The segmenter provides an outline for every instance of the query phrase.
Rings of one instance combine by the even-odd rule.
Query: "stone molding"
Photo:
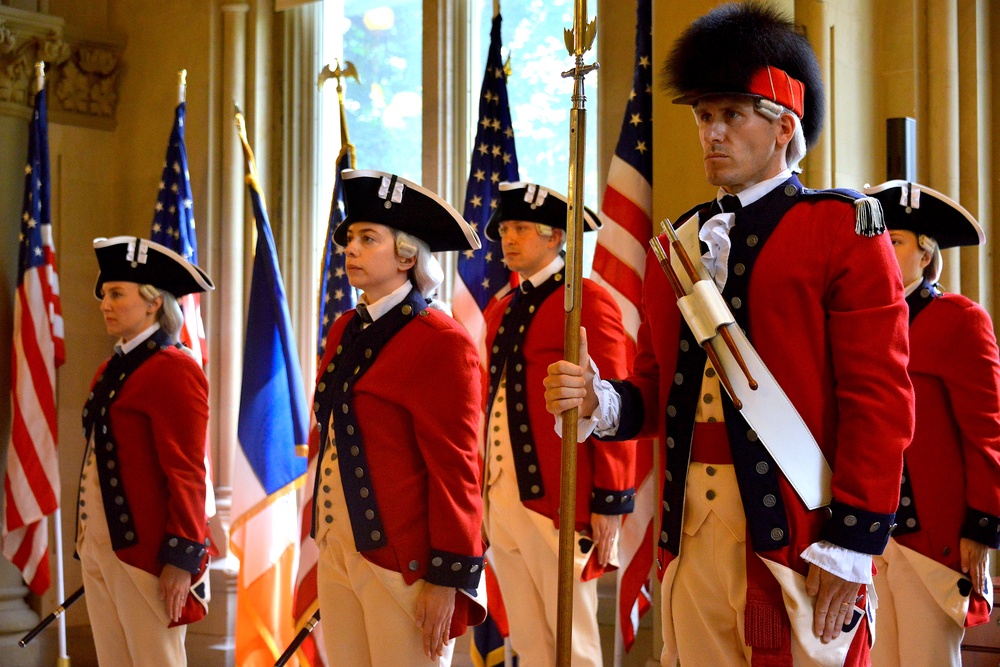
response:
[[[39,60],[46,61],[46,86],[49,91],[48,105],[50,122],[106,130],[114,130],[125,39],[108,33],[76,29],[59,17],[0,6],[0,114],[29,118],[34,88],[34,63]]]

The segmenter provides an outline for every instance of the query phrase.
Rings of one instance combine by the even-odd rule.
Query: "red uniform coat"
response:
[[[546,411],[543,382],[549,365],[564,358],[564,287],[558,287],[539,307],[524,335],[523,350],[526,363],[525,386],[531,433],[535,443],[544,490],[542,498],[523,500],[524,506],[550,518],[558,528],[560,494],[562,440],[553,430],[551,415]],[[634,471],[635,441],[604,443],[589,437],[577,449],[576,531],[590,531],[590,513],[621,514],[623,505],[629,512],[634,504]],[[619,308],[607,291],[586,278],[583,282],[581,320],[587,332],[589,352],[604,376],[621,377],[627,373],[627,345]],[[511,294],[486,309],[486,347],[491,350],[504,314],[511,301]],[[601,575],[603,568],[592,571],[588,565],[588,577]],[[615,499],[607,505],[603,500],[609,496]],[[489,375],[484,373],[484,384],[489,385]],[[484,399],[490,393],[484,388]]]
[[[479,411],[478,352],[467,334],[453,319],[434,309],[422,310],[384,345],[371,368],[358,379],[353,390],[353,408],[362,436],[372,486],[388,545],[362,552],[365,558],[383,568],[400,573],[409,585],[422,578],[434,584],[473,589],[480,576],[483,547],[481,536],[482,508],[479,479],[478,450]],[[456,611],[452,620],[451,637],[462,635],[467,625],[481,623],[485,612],[462,595],[456,595]],[[356,314],[348,311],[331,326],[320,370],[320,379],[331,362],[336,362],[342,337]],[[472,577],[463,571],[459,580],[451,581],[450,563],[435,563],[431,553],[455,554],[480,564]],[[347,497],[352,523],[356,520]],[[334,420],[341,412],[335,408]]]
[[[916,398],[916,427],[912,443],[905,452],[909,489],[904,486],[904,499],[908,493],[920,527],[914,532],[906,532],[903,515],[909,508],[901,506],[896,541],[959,572],[961,571],[959,537],[972,538],[996,549],[1000,538],[996,528],[1000,523],[1000,361],[991,319],[983,308],[960,294],[946,294],[930,299],[911,323],[909,371]],[[973,595],[968,622],[974,624],[987,622],[989,612],[978,590]]]
[[[795,177],[738,213],[730,238],[733,242],[727,287],[744,280],[746,293],[729,305],[746,321],[750,340],[813,434],[833,470],[831,507],[809,512],[776,466],[749,463],[748,479],[777,475],[778,504],[740,485],[752,542],[783,541],[785,545],[757,552],[804,575],[809,567],[799,554],[820,538],[858,552],[882,553],[897,503],[903,451],[912,434],[912,390],[906,372],[907,347],[906,310],[900,278],[895,258],[887,234],[869,237],[856,233],[856,207],[836,194],[805,196]],[[675,382],[685,392],[699,392],[699,382],[685,382],[677,370],[681,357],[698,348],[695,342],[679,341],[682,320],[668,280],[652,252],[648,254],[643,289],[643,319],[638,332],[635,371],[619,389],[623,397],[621,437],[659,437],[667,462],[661,544],[673,553],[664,553],[664,566],[679,549],[683,488],[687,459],[677,460],[687,443],[668,442],[667,429],[673,412],[677,422],[695,418],[667,404]],[[773,578],[757,559],[748,558],[747,639],[757,653],[755,615],[748,608],[763,596],[769,609],[784,612]],[[753,525],[760,514],[781,507],[786,529],[772,529],[765,523],[755,537]],[[762,207],[773,212],[764,238],[748,232],[747,224]],[[752,266],[744,263],[748,246],[756,254]],[[771,611],[765,614],[765,626],[776,622]],[[735,461],[739,479],[741,462]]]
[[[111,436],[116,447],[117,488],[128,503],[128,524],[117,515],[106,516],[113,542],[128,535],[129,545],[114,551],[120,560],[159,577],[165,564],[171,564],[196,574],[208,548],[209,529],[205,513],[206,493],[205,447],[208,418],[208,384],[202,369],[189,355],[174,347],[162,347],[139,366],[117,391],[109,411]],[[204,616],[204,608],[189,595],[182,622],[191,622]],[[107,361],[97,371],[92,387],[112,379],[104,377]]]

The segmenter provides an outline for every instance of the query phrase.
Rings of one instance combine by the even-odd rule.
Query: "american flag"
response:
[[[167,149],[151,230],[151,239],[173,250],[194,264],[198,264],[198,254],[193,204],[185,143],[185,126],[186,104],[181,101],[176,108],[175,119]],[[184,324],[180,333],[180,342],[189,348],[201,365],[207,364],[207,344],[204,326],[200,311],[200,294],[191,294],[177,300],[184,314]]]
[[[506,293],[511,284],[512,276],[504,264],[500,243],[487,240],[484,235],[486,223],[498,202],[499,182],[518,180],[518,169],[513,130],[508,102],[505,71],[501,56],[501,17],[497,13],[492,22],[491,37],[480,98],[478,127],[472,156],[464,209],[464,217],[483,239],[482,249],[461,252],[458,261],[458,270],[461,280],[457,282],[453,302],[453,312],[480,347],[480,358],[485,359],[485,324],[483,312],[491,300]]]
[[[345,249],[337,245],[333,239],[334,231],[345,218],[342,175],[343,169],[354,169],[354,146],[347,143],[342,149],[338,157],[324,256],[319,298],[318,357],[322,358],[325,348],[326,338],[330,325],[343,313],[355,307],[357,301],[354,289],[350,284],[345,269]]]
[[[624,327],[633,342],[629,347],[629,367],[635,352],[635,338],[639,327],[642,280],[648,241],[652,230],[652,97],[651,52],[651,0],[637,0],[636,46],[633,85],[626,108],[617,147],[610,166],[601,211],[604,227],[599,231],[591,278],[608,290],[622,310]],[[653,444],[649,440],[638,443],[635,479],[639,481],[634,513],[624,516],[619,545],[618,610],[616,646],[620,640],[626,652],[633,645],[640,617],[650,608],[650,586],[649,575],[653,558],[652,535],[655,512],[655,477],[652,462]]]
[[[357,301],[354,289],[350,284],[345,271],[345,249],[333,242],[333,233],[346,216],[343,194],[342,170],[354,168],[354,146],[346,143],[338,156],[319,292],[318,358],[322,358],[330,325],[341,315],[355,306]],[[309,464],[306,481],[302,488],[299,518],[300,559],[296,580],[293,616],[297,630],[304,628],[318,608],[317,571],[319,554],[317,545],[310,535],[313,500],[312,493],[316,471],[319,432],[314,421],[311,424],[309,439]],[[303,667],[314,667],[328,664],[321,639],[322,626],[318,625],[299,647],[298,656]]]
[[[62,319],[50,214],[50,190],[46,95],[44,89],[35,94],[35,106],[30,126],[21,229],[11,357],[13,413],[12,432],[7,454],[5,485],[6,508],[3,529],[3,553],[21,572],[33,593],[40,595],[50,587],[50,573],[48,559],[48,515],[58,510],[60,486],[57,447],[57,418],[55,400],[55,371],[65,360]]]
[[[498,13],[492,20],[490,43],[481,90],[478,127],[471,162],[463,217],[481,234],[483,245],[479,250],[462,251],[457,262],[460,279],[456,285],[453,303],[453,315],[467,330],[480,349],[480,360],[486,361],[484,311],[491,300],[505,294],[515,278],[502,262],[503,256],[500,244],[485,238],[484,231],[488,220],[499,201],[499,182],[519,180],[515,145],[506,85],[506,73],[501,56],[501,17]],[[490,611],[485,622],[474,628],[474,640],[471,648],[473,661],[477,666],[503,664],[505,631],[496,620],[503,613],[498,588],[488,596]]]
[[[151,228],[151,239],[178,253],[193,264],[198,264],[198,255],[193,204],[185,142],[186,102],[180,102],[175,111],[175,119],[169,140]],[[196,293],[183,296],[177,300],[185,319],[179,334],[179,341],[190,350],[193,356],[203,368],[207,366],[208,358],[207,341],[200,309],[200,294]],[[206,516],[215,516],[216,510],[209,443],[206,440]]]

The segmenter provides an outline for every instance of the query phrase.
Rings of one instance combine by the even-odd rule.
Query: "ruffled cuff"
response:
[[[850,550],[822,540],[808,547],[801,555],[804,560],[825,570],[843,579],[860,584],[866,584],[871,583],[872,559],[871,555]]]

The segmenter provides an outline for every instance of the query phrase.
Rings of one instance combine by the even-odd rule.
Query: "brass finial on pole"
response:
[[[234,106],[235,124],[242,146],[247,167],[247,172],[245,179],[247,183],[253,185],[260,195],[262,204],[264,204],[264,196],[257,179],[257,171],[255,159],[252,148],[249,143],[246,128],[245,118],[237,102],[233,100]]]
[[[186,101],[187,73],[187,69],[181,69],[178,73],[178,104],[184,103]]]
[[[35,64],[36,86],[36,92],[43,90],[45,85],[45,66],[44,61],[37,61]]]
[[[582,240],[584,219],[583,186],[586,132],[584,77],[590,72],[599,68],[599,64],[584,65],[584,54],[591,49],[596,33],[596,19],[587,23],[587,0],[575,0],[573,30],[564,30],[565,46],[575,61],[573,68],[562,73],[563,78],[574,78],[570,122],[570,158],[568,179],[567,246],[564,308],[565,312],[564,355],[566,360],[579,365],[584,360],[580,360],[580,335],[582,300]],[[562,413],[563,422],[558,565],[556,655],[558,667],[569,667],[572,653],[572,631],[575,537],[578,419],[578,407]]]
[[[349,166],[352,170],[355,166],[355,150],[349,139],[345,107],[344,80],[348,77],[353,77],[356,82],[361,83],[355,65],[350,61],[345,61],[342,69],[339,59],[335,59],[336,67],[332,71],[328,63],[320,73],[318,79],[318,85],[321,89],[327,80],[333,78],[337,81],[336,93],[338,97],[341,137],[341,146],[350,152]]]

